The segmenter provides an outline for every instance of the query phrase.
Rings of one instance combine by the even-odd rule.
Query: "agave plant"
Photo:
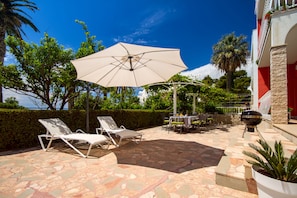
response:
[[[297,148],[295,151],[290,157],[289,159],[285,159],[283,148],[281,141],[275,141],[274,148],[273,150],[266,141],[260,139],[256,141],[260,144],[260,146],[250,143],[249,146],[258,153],[249,152],[247,151],[243,151],[243,155],[244,154],[252,158],[254,160],[247,160],[247,162],[258,167],[262,170],[264,174],[273,178],[283,181],[297,183]]]

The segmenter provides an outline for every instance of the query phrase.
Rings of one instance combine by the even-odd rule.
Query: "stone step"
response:
[[[274,147],[274,144],[276,140],[279,141],[281,141],[282,144],[284,149],[284,154],[286,158],[287,158],[293,154],[293,153],[297,148],[297,144],[291,141],[284,136],[283,137],[283,133],[277,132],[279,131],[274,128],[274,129],[267,129],[264,131],[260,133],[260,135],[270,146]],[[297,127],[296,125],[296,129],[297,131]]]
[[[297,145],[297,125],[296,123],[292,123],[290,124],[286,124],[288,125],[282,124],[274,124],[273,126],[276,131],[280,133],[285,137],[292,142]]]
[[[247,184],[245,180],[243,171],[241,171],[244,169],[242,159],[231,158],[230,156],[223,156],[220,161],[217,167],[216,172],[216,184],[220,185],[234,189],[242,191],[249,192]],[[238,171],[234,172],[233,170],[237,170],[240,169],[242,170]],[[237,164],[235,163],[239,163],[242,165]]]
[[[243,153],[242,154],[243,149],[247,147],[249,143],[255,141],[259,137],[257,133],[251,133],[247,132],[249,133],[245,133],[244,138],[239,138],[231,145],[225,149],[225,156],[222,157],[216,169],[216,184],[224,186],[241,191],[253,193],[257,193],[256,189],[256,185],[254,181],[251,177],[246,178],[245,173],[246,166],[245,157]]]
[[[253,133],[247,131],[244,135],[244,138],[239,138],[233,141],[232,145],[229,145],[225,150],[225,156],[222,157],[216,169],[216,184],[239,190],[252,193],[257,193],[255,181],[252,179],[251,166],[246,160],[249,158],[242,153],[243,150],[254,152],[254,150],[249,147],[249,143],[253,143],[256,144],[256,140],[261,138],[267,141],[270,145],[274,144],[275,140],[281,140],[284,147],[284,152],[286,157],[292,154],[296,149],[296,145],[285,137],[279,132],[274,128],[273,128],[269,122],[262,122]]]

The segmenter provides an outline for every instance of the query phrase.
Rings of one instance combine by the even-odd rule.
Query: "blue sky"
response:
[[[191,70],[209,63],[212,55],[212,46],[218,42],[222,36],[234,32],[238,37],[241,33],[246,36],[250,46],[251,32],[256,27],[254,11],[255,0],[230,0],[226,1],[216,0],[121,0],[87,0],[83,1],[63,0],[45,0],[41,1],[33,0],[40,9],[34,13],[27,11],[32,18],[33,23],[39,28],[40,33],[35,33],[29,28],[25,27],[24,29],[27,35],[24,39],[29,42],[39,43],[45,32],[58,40],[59,44],[64,45],[65,48],[71,48],[76,51],[85,37],[81,25],[74,22],[77,19],[85,22],[91,34],[96,36],[97,40],[100,40],[106,48],[118,42],[125,42],[160,47],[180,48],[182,58],[187,66]]]
[[[34,13],[25,10],[31,17],[32,22],[39,28],[40,33],[36,33],[28,27],[24,26],[24,30],[27,36],[23,38],[28,42],[33,42],[39,44],[45,32],[56,39],[62,45],[66,48],[72,48],[75,52],[79,47],[81,42],[85,41],[85,36],[81,26],[74,21],[77,19],[85,22],[91,34],[96,36],[96,39],[102,42],[105,47],[109,47],[118,42],[124,42],[159,47],[179,48],[181,52],[181,57],[190,70],[209,64],[212,54],[212,46],[218,42],[224,35],[234,32],[237,36],[241,35],[245,35],[250,46],[252,30],[256,28],[254,9],[255,0],[184,0],[87,0],[83,1],[63,0],[30,0],[36,3],[39,10]],[[28,107],[37,106],[38,102],[5,89],[4,94],[4,99],[8,97],[16,97],[20,105]],[[6,56],[6,63],[11,63],[13,60],[11,56]]]

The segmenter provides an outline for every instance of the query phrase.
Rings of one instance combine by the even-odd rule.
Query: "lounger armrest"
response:
[[[101,134],[102,136],[103,132],[103,130],[100,126],[99,128],[96,128],[95,130],[97,134]]]
[[[74,132],[79,133],[87,133],[82,130],[82,129],[78,129]]]

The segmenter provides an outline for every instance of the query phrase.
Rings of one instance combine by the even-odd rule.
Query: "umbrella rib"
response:
[[[126,51],[128,56],[130,67],[130,71],[133,71],[134,69],[132,64],[132,60],[133,56],[132,57],[128,49],[121,43],[120,44]]]
[[[144,60],[146,60],[146,62],[143,62],[143,63],[139,61],[138,60],[136,64],[135,65],[134,63],[134,68],[133,68],[134,70],[142,66],[146,66],[144,65],[150,61],[152,61],[152,59],[147,59],[142,57],[141,59]],[[154,59],[160,62],[161,63],[169,64],[173,66],[182,68],[185,67],[177,64],[176,64],[168,62],[162,61],[163,60]],[[138,65],[137,65],[138,62],[140,64]]]
[[[179,51],[175,49],[170,49],[172,50],[159,50],[144,52],[136,54],[137,56],[138,54],[141,58],[138,60],[147,60],[147,62],[151,61],[153,59],[146,59],[144,56],[145,54],[162,52],[173,51]],[[168,62],[162,61],[163,60],[154,59],[157,60],[161,63],[163,63],[170,64],[170,65],[183,68],[185,66],[183,66],[176,64]],[[138,67],[136,63],[134,66],[135,66],[134,69],[136,69]],[[136,62],[139,63],[143,65],[145,64],[143,63],[142,63],[139,61]]]
[[[166,52],[171,51],[169,52],[174,51],[180,51],[176,49],[164,49],[162,50],[155,50],[144,52],[139,53],[135,55],[143,54],[154,53],[162,52]]]
[[[144,52],[139,53],[132,55],[131,55],[129,51],[125,46],[123,43],[118,43],[126,50],[130,63],[130,70],[134,70],[136,68],[137,68],[136,64],[133,65],[135,66],[133,69],[132,61],[133,56],[140,56],[140,59],[138,60],[144,59],[146,59],[142,57],[146,54],[153,53],[154,53],[174,51],[180,51],[177,49],[169,49],[155,50]],[[173,65],[173,66],[182,67],[184,67],[176,64],[169,63]],[[164,62],[162,61],[158,60],[161,62]],[[151,60],[150,58],[148,61]],[[139,63],[139,61],[136,62]]]
[[[115,67],[119,67],[121,65],[122,67],[120,68],[124,68],[128,70],[129,69],[125,68],[125,64],[118,59],[117,57],[113,56],[111,57],[116,61],[114,61],[107,63],[100,68],[97,68],[93,70],[88,72],[88,73],[83,76],[82,77],[86,76],[92,73],[92,72],[96,72],[95,71],[105,67],[108,67],[110,65],[114,65]],[[115,68],[112,68],[109,72],[113,71]],[[97,58],[92,58],[95,59],[99,59]],[[104,58],[106,57],[101,57]],[[117,63],[119,64],[116,64]]]
[[[104,75],[98,80],[97,79],[96,83],[99,84],[98,82],[99,82],[103,79],[110,73],[115,70],[117,70],[114,74],[112,78],[111,77],[107,84],[108,86],[109,84],[111,81],[111,80],[117,73],[120,69],[121,68],[117,66],[119,65],[115,65],[112,63],[111,64],[115,66],[116,67],[114,67],[108,72]],[[120,61],[119,66],[121,64],[122,64]]]
[[[160,77],[161,79],[166,80],[168,80],[162,76],[156,71],[152,70],[152,68],[146,66],[146,63],[150,62],[151,60],[152,62],[152,59],[148,59],[144,58],[144,55],[148,53],[159,52],[170,51],[174,51],[172,50],[161,50],[157,51],[153,51],[136,54],[140,56],[139,60],[134,64],[134,66],[133,70],[138,69],[144,67],[145,67],[150,70],[152,71]],[[176,64],[175,64],[167,62],[161,61],[163,60],[157,60],[161,63],[164,63],[169,64],[176,67],[184,67]],[[134,72],[133,74],[135,82],[137,82],[136,76]],[[140,60],[145,60],[145,62],[140,62]],[[132,68],[132,64],[130,61],[130,65]],[[132,71],[131,68],[130,71]],[[131,62],[131,59],[130,60]]]

